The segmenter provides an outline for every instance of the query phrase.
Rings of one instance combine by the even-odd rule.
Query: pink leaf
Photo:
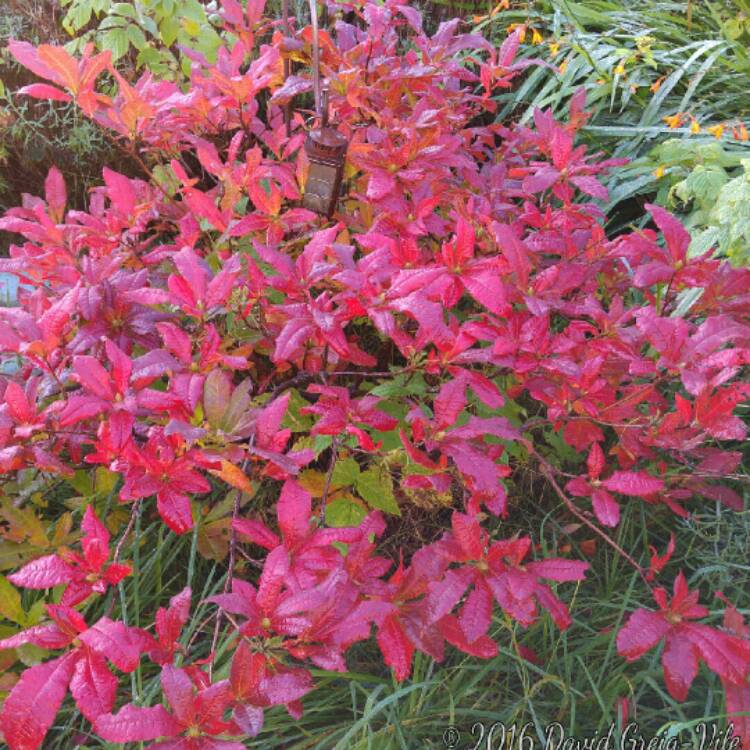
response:
[[[39,664],[25,670],[4,703],[0,720],[0,728],[11,750],[38,750],[47,731],[52,724],[66,694],[76,663],[77,657],[73,652],[56,659]]]
[[[56,555],[48,555],[27,563],[21,570],[8,576],[9,580],[15,585],[32,589],[46,589],[70,581],[73,575],[73,569]]]
[[[414,651],[414,647],[395,616],[391,615],[387,617],[379,628],[377,634],[377,641],[386,664],[393,669],[396,680],[400,682],[407,678],[411,671],[411,662]]]
[[[438,394],[434,400],[435,421],[440,429],[454,425],[459,415],[466,405],[466,382],[464,378],[460,377],[443,383]]]
[[[82,540],[82,546],[86,560],[93,569],[100,570],[109,557],[109,545],[110,535],[108,531],[96,515],[92,506],[88,504],[81,524],[81,528],[85,535]]]
[[[647,496],[652,495],[660,491],[664,488],[664,482],[644,472],[620,471],[616,471],[607,479],[601,481],[601,486],[611,491],[633,496]]]
[[[56,167],[51,167],[45,180],[45,196],[51,218],[58,223],[62,221],[67,198],[65,183],[61,173]]]
[[[682,701],[686,699],[689,688],[697,674],[698,668],[698,659],[696,651],[692,643],[680,634],[675,634],[668,637],[661,659],[664,670],[664,679],[670,694],[675,700]]]
[[[94,731],[106,741],[119,743],[151,741],[163,737],[171,737],[180,733],[182,729],[181,724],[169,714],[163,706],[159,705],[152,707],[137,707],[129,703],[116,714],[105,714],[97,717],[94,723]]]
[[[619,631],[617,635],[617,647],[618,653],[629,661],[637,659],[657,645],[670,629],[669,623],[658,613],[643,609],[639,609],[632,613],[625,624]]]
[[[284,484],[277,506],[279,527],[289,547],[297,541],[305,538],[310,530],[311,504],[311,495],[296,482],[288,479]]]
[[[613,498],[611,494],[603,490],[595,489],[591,495],[593,510],[598,520],[604,525],[610,527],[616,527],[620,519],[620,508],[618,502]]]
[[[79,639],[91,649],[104,656],[124,672],[131,672],[137,667],[144,643],[142,638],[134,631],[119,621],[113,621],[106,617],[102,617],[98,622],[79,635]]]
[[[43,99],[55,101],[66,102],[72,101],[72,97],[67,93],[53,86],[46,84],[31,84],[20,88],[17,93],[23,95],[27,95],[39,99]]]
[[[280,544],[279,538],[265,526],[262,522],[251,519],[234,519],[233,526],[239,534],[246,537],[252,542],[270,550],[276,547]]]
[[[93,722],[99,715],[110,712],[114,706],[117,686],[117,680],[107,666],[104,657],[92,650],[80,657],[75,666],[75,670],[70,682],[70,691],[79,709],[88,720]]]

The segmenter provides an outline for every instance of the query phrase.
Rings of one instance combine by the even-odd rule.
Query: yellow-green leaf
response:
[[[326,522],[329,526],[338,527],[346,527],[357,526],[367,514],[366,508],[354,498],[350,496],[346,496],[333,501],[326,505]]]
[[[332,475],[332,482],[339,486],[352,486],[356,485],[360,476],[360,469],[358,464],[355,459],[346,457],[337,459]]]
[[[26,617],[22,606],[20,593],[4,576],[0,575],[0,613],[3,617],[20,625],[26,625]]]
[[[392,478],[388,471],[378,468],[371,468],[359,475],[356,484],[357,493],[367,502],[370,507],[395,515],[400,515],[400,510],[394,495]]]

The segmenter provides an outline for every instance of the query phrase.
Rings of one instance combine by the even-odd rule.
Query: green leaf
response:
[[[356,485],[360,477],[360,468],[356,461],[352,458],[341,458],[336,461],[332,475],[332,483],[338,486],[352,486]]]
[[[376,386],[370,390],[370,394],[384,398],[396,397],[407,395],[425,395],[427,388],[424,379],[421,374],[417,374],[407,381],[407,376],[402,374],[394,377],[390,380]]]
[[[312,448],[316,455],[317,456],[325,450],[331,446],[333,439],[331,435],[315,435],[312,442]]]
[[[26,616],[21,601],[21,597],[19,592],[4,576],[0,575],[0,613],[3,617],[20,625],[26,625]]]
[[[173,16],[167,16],[159,23],[159,31],[163,43],[167,46],[172,46],[176,40],[180,30],[179,20]]]
[[[111,6],[110,12],[116,15],[125,16],[134,20],[137,20],[137,14],[133,5],[129,3],[116,3]]]
[[[129,46],[129,40],[126,30],[121,28],[113,28],[103,34],[100,38],[100,45],[103,50],[111,50],[113,62],[127,53]]]
[[[287,409],[282,422],[282,426],[290,429],[294,432],[308,432],[314,424],[314,420],[312,415],[299,413],[301,409],[311,405],[301,395],[297,389],[290,389],[289,393],[290,395]]]
[[[389,471],[379,468],[371,468],[361,473],[356,484],[357,493],[367,502],[370,507],[395,515],[400,515],[400,510],[394,495],[392,478]]]
[[[90,471],[81,470],[77,470],[73,476],[65,481],[82,496],[91,496],[94,492],[94,486],[92,477]]]
[[[99,31],[117,28],[125,28],[128,23],[127,19],[119,16],[108,16],[104,18],[99,26]]]
[[[73,3],[62,21],[62,26],[68,33],[72,35],[88,24],[92,15],[92,4],[85,0],[82,2]]]
[[[137,26],[132,24],[127,27],[127,35],[132,45],[138,50],[144,49],[147,45],[147,40],[142,30]]]
[[[329,526],[338,527],[344,527],[357,526],[365,517],[367,513],[366,509],[358,504],[353,498],[343,497],[326,504],[326,522]]]

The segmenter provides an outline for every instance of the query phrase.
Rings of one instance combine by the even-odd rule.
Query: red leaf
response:
[[[75,59],[62,47],[47,45],[40,45],[37,49],[38,59],[46,69],[52,72],[54,76],[54,80],[75,94],[79,89],[78,65]]]
[[[466,600],[458,616],[459,623],[468,643],[472,643],[482,636],[486,635],[491,622],[492,608],[492,594],[485,584],[475,585]]]
[[[411,663],[414,651],[414,646],[404,632],[402,627],[395,616],[391,615],[386,618],[377,630],[377,641],[386,664],[393,669],[396,680],[400,682],[407,678],[411,671]]]
[[[578,581],[584,580],[586,571],[590,568],[589,563],[582,561],[568,560],[561,558],[550,558],[532,562],[527,565],[527,569],[535,575],[539,577],[559,582]]]
[[[33,644],[41,648],[48,649],[56,649],[63,648],[69,645],[74,637],[64,632],[55,624],[45,624],[33,626],[13,636],[0,640],[0,650],[16,648],[27,643]]]
[[[189,498],[184,494],[167,489],[163,489],[157,495],[157,507],[159,514],[169,528],[177,534],[183,534],[191,530],[194,525],[191,506]]]
[[[58,418],[60,426],[64,427],[68,427],[97,415],[108,409],[109,404],[108,401],[93,397],[85,396],[71,395],[68,399],[64,407],[60,412]]]
[[[724,682],[725,699],[726,703],[727,720],[733,727],[734,735],[743,739],[742,750],[750,750],[750,684],[740,685]]]
[[[659,556],[655,547],[650,546],[651,556],[649,568],[646,576],[648,581],[653,581],[656,575],[660,573],[669,561],[675,550],[675,534],[671,532],[665,555]]]
[[[36,410],[28,400],[22,387],[13,380],[7,383],[3,397],[12,418],[19,424],[30,423],[36,419]]]
[[[258,586],[257,603],[261,608],[266,609],[273,607],[280,592],[289,569],[289,558],[287,550],[283,547],[279,547],[269,553],[266,558]]]
[[[591,176],[575,176],[570,178],[570,182],[583,192],[596,198],[605,201],[608,199],[608,190],[595,178]]]
[[[259,689],[265,673],[266,658],[264,654],[252,652],[246,641],[242,640],[239,644],[233,656],[230,669],[230,683],[233,694],[237,699],[248,701],[259,698]]]
[[[587,464],[589,475],[592,479],[598,479],[604,468],[605,464],[604,454],[598,442],[592,444],[587,460]]]
[[[83,387],[99,398],[106,401],[113,401],[115,396],[110,375],[96,358],[86,355],[82,355],[74,358],[73,363],[73,368],[79,381]]]
[[[295,702],[312,690],[314,686],[311,674],[304,668],[291,668],[268,675],[263,685],[263,689],[268,700],[272,705],[281,704],[289,704]]]
[[[188,674],[185,670],[168,665],[162,667],[161,678],[162,690],[177,720],[184,725],[192,724],[196,718],[197,720],[193,684]]]
[[[461,282],[472,297],[490,311],[498,315],[502,314],[508,306],[505,293],[505,288],[497,270],[492,267],[479,270],[470,270],[460,275]]]
[[[457,618],[452,615],[448,615],[438,623],[440,632],[448,642],[465,653],[476,657],[485,659],[494,658],[498,652],[497,644],[489,636],[484,635],[472,642],[468,642],[460,626]]]
[[[677,261],[683,260],[691,241],[691,236],[679,221],[670,213],[664,209],[654,204],[646,204],[645,208],[651,213],[654,220],[664,236],[668,249],[673,260]]]

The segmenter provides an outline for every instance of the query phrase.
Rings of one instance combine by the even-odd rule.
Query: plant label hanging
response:
[[[340,193],[343,177],[348,141],[346,137],[328,124],[328,89],[321,91],[320,72],[320,51],[316,0],[311,0],[310,5],[312,28],[312,67],[316,114],[320,123],[319,127],[310,131],[306,138],[304,146],[310,165],[303,198],[303,207],[330,218],[334,212]]]
[[[321,127],[308,133],[304,146],[310,165],[303,201],[304,207],[329,217],[333,214],[340,192],[343,176],[348,141],[346,137],[335,129],[327,125],[324,118]]]

